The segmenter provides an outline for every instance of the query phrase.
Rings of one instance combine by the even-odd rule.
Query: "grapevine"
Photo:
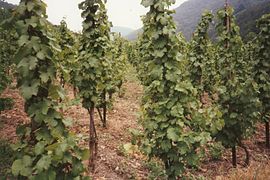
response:
[[[112,76],[112,85],[111,90],[110,88],[108,92],[109,94],[109,99],[111,99],[113,93],[118,92],[121,94],[121,88],[123,84],[124,79],[126,74],[127,62],[127,58],[128,58],[127,54],[126,50],[127,51],[128,42],[118,34],[113,34],[112,46],[111,58]]]
[[[258,22],[258,27],[260,30],[259,36],[258,37],[255,55],[255,63],[256,81],[259,85],[259,89],[260,93],[259,97],[262,104],[261,116],[262,120],[266,123],[266,144],[267,148],[270,148],[269,126],[270,108],[270,36],[269,38],[270,32],[270,15],[266,13]]]
[[[16,20],[15,27],[19,36],[18,43],[19,49],[14,58],[17,63],[17,74],[18,87],[22,96],[25,100],[25,111],[31,119],[31,123],[19,126],[17,130],[17,134],[20,138],[19,142],[13,146],[16,156],[12,166],[12,171],[13,175],[20,179],[30,178],[31,179],[81,179],[84,168],[82,161],[87,151],[80,149],[76,144],[76,140],[67,129],[68,122],[57,110],[57,101],[60,96],[61,98],[62,90],[56,83],[56,66],[53,57],[51,37],[47,30],[46,9],[46,4],[40,0],[22,0],[16,9],[15,14]]]
[[[252,134],[254,130],[260,104],[257,95],[257,84],[253,82],[253,78],[248,71],[249,69],[248,65],[249,63],[244,60],[244,46],[239,33],[239,27],[235,23],[233,15],[233,9],[226,4],[225,10],[220,10],[218,13],[219,22],[217,26],[218,40],[218,48],[216,56],[216,60],[218,65],[218,70],[220,78],[218,93],[219,94],[218,103],[222,106],[223,117],[225,121],[225,127],[216,135],[217,139],[221,141],[225,147],[232,148],[233,166],[237,166],[236,157],[236,147],[237,145],[245,149],[246,153],[246,164],[249,164],[249,154],[246,148],[242,142],[245,138]]]
[[[83,100],[83,107],[87,109],[89,113],[90,117],[90,131],[89,148],[90,152],[89,167],[90,169],[94,170],[95,166],[94,162],[97,154],[97,135],[94,120],[94,108],[101,104],[105,106],[104,109],[106,112],[106,95],[111,73],[111,66],[108,57],[107,53],[109,46],[110,37],[109,36],[110,28],[110,24],[107,17],[105,5],[103,0],[84,0],[79,6],[80,9],[84,11],[82,12],[83,24],[83,34],[81,38],[81,46],[79,50],[79,62],[81,65],[77,78],[77,85],[81,96]],[[106,126],[106,122],[103,121],[103,125]]]
[[[143,54],[141,62],[145,63],[145,75],[144,90],[144,95],[142,104],[142,115],[141,119],[144,130],[144,139],[142,143],[142,147],[145,153],[150,157],[159,157],[164,163],[169,179],[174,179],[179,176],[183,176],[183,174],[188,167],[196,167],[203,156],[203,148],[211,138],[211,132],[217,131],[222,128],[222,122],[219,118],[214,109],[210,112],[215,114],[208,116],[208,111],[201,108],[200,102],[196,99],[197,91],[192,85],[188,79],[185,67],[187,63],[184,58],[185,56],[180,53],[181,49],[179,39],[176,33],[176,27],[171,14],[174,12],[166,8],[174,2],[173,0],[157,0],[151,1],[147,0],[143,0],[142,3],[145,7],[150,7],[150,10],[144,18],[144,29],[140,54]],[[217,118],[214,122],[211,117]]]
[[[75,57],[75,51],[74,44],[75,46],[75,41],[74,37],[72,33],[67,27],[65,20],[63,20],[60,22],[60,26],[55,29],[57,35],[57,39],[59,43],[60,51],[57,51],[57,57],[59,64],[59,68],[58,68],[60,71],[58,76],[60,77],[60,83],[62,86],[63,88],[66,83],[66,81],[68,81],[71,79],[70,74],[72,70]]]
[[[211,55],[212,45],[210,40],[208,36],[208,31],[210,24],[213,20],[213,15],[209,12],[207,11],[203,13],[202,19],[193,35],[190,45],[190,65],[190,75],[192,82],[193,85],[199,90],[201,95],[204,92],[209,92],[210,88],[210,82],[213,82],[213,78],[215,75],[207,70],[210,69],[214,69],[213,66],[212,60],[214,59]]]

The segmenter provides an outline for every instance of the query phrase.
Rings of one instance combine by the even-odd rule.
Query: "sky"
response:
[[[142,24],[140,16],[146,14],[147,10],[140,4],[141,0],[107,0],[107,5],[109,19],[113,24],[113,26],[121,26],[130,28],[135,30],[141,28]],[[69,28],[74,31],[81,31],[81,24],[82,20],[80,16],[80,11],[78,8],[78,4],[83,0],[44,0],[47,4],[47,8],[48,20],[54,24],[59,24],[61,20],[65,17]],[[175,8],[187,0],[176,0],[176,4],[171,8]],[[6,0],[6,1],[14,4],[18,4],[20,0]]]

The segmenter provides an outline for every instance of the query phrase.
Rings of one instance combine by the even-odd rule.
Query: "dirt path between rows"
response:
[[[123,145],[131,142],[131,138],[129,129],[135,129],[139,128],[138,123],[138,118],[140,105],[140,101],[142,94],[142,87],[135,81],[124,83],[124,89],[125,93],[121,98],[117,95],[113,104],[113,108],[108,112],[108,124],[106,129],[101,126],[101,122],[96,111],[95,119],[97,128],[97,130],[99,141],[99,148],[98,157],[96,163],[96,170],[92,175],[94,179],[102,180],[103,179],[110,180],[133,179],[146,179],[147,174],[146,173],[147,171],[142,163],[142,156],[134,154],[130,156],[125,155],[123,151]],[[87,139],[88,133],[89,116],[86,110],[79,106],[74,106],[67,110],[66,114],[74,119],[75,125],[73,129],[78,133],[82,133]],[[86,138],[85,143],[86,148],[88,142]]]

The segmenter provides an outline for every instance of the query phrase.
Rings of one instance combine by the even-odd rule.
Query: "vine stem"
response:
[[[232,164],[235,169],[237,166],[237,161],[236,150],[236,146],[233,146],[232,149]]]
[[[103,103],[104,101],[103,108],[103,127],[106,128],[107,126],[107,110],[106,95],[106,90],[104,90],[103,95]]]
[[[266,143],[266,148],[269,149],[270,149],[270,140],[269,127],[269,122],[268,120],[265,124],[265,129]]]
[[[240,141],[239,146],[243,149],[244,149],[246,156],[245,162],[245,166],[249,166],[250,162],[250,155],[247,147]]]
[[[90,152],[89,161],[89,171],[94,172],[95,168],[95,160],[97,156],[98,148],[97,134],[96,131],[94,120],[94,107],[93,107],[89,109],[88,110],[90,116],[89,133],[89,154]]]
[[[104,123],[104,122],[101,110],[99,109],[101,108],[97,108],[97,109],[101,122]]]
[[[74,85],[73,90],[73,94],[75,98],[77,95],[77,89]]]

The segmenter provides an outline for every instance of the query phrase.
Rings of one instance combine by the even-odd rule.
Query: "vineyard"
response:
[[[245,42],[240,34],[240,29],[235,19],[234,9],[226,0],[223,7],[215,14],[209,11],[204,12],[190,41],[186,40],[182,34],[177,32],[177,27],[173,17],[174,11],[170,9],[176,0],[142,0],[141,5],[149,10],[142,18],[143,30],[136,41],[129,41],[117,33],[111,32],[112,24],[109,20],[105,0],[84,0],[77,6],[81,10],[82,24],[82,33],[74,32],[69,29],[65,17],[59,25],[54,25],[47,20],[46,5],[42,0],[21,0],[18,6],[11,10],[0,8],[0,168],[0,179],[32,179],[36,180],[89,179],[255,179],[269,179],[270,169],[269,153],[270,147],[270,14],[266,14],[257,20],[258,33]],[[216,39],[209,38],[209,30],[215,31]]]

